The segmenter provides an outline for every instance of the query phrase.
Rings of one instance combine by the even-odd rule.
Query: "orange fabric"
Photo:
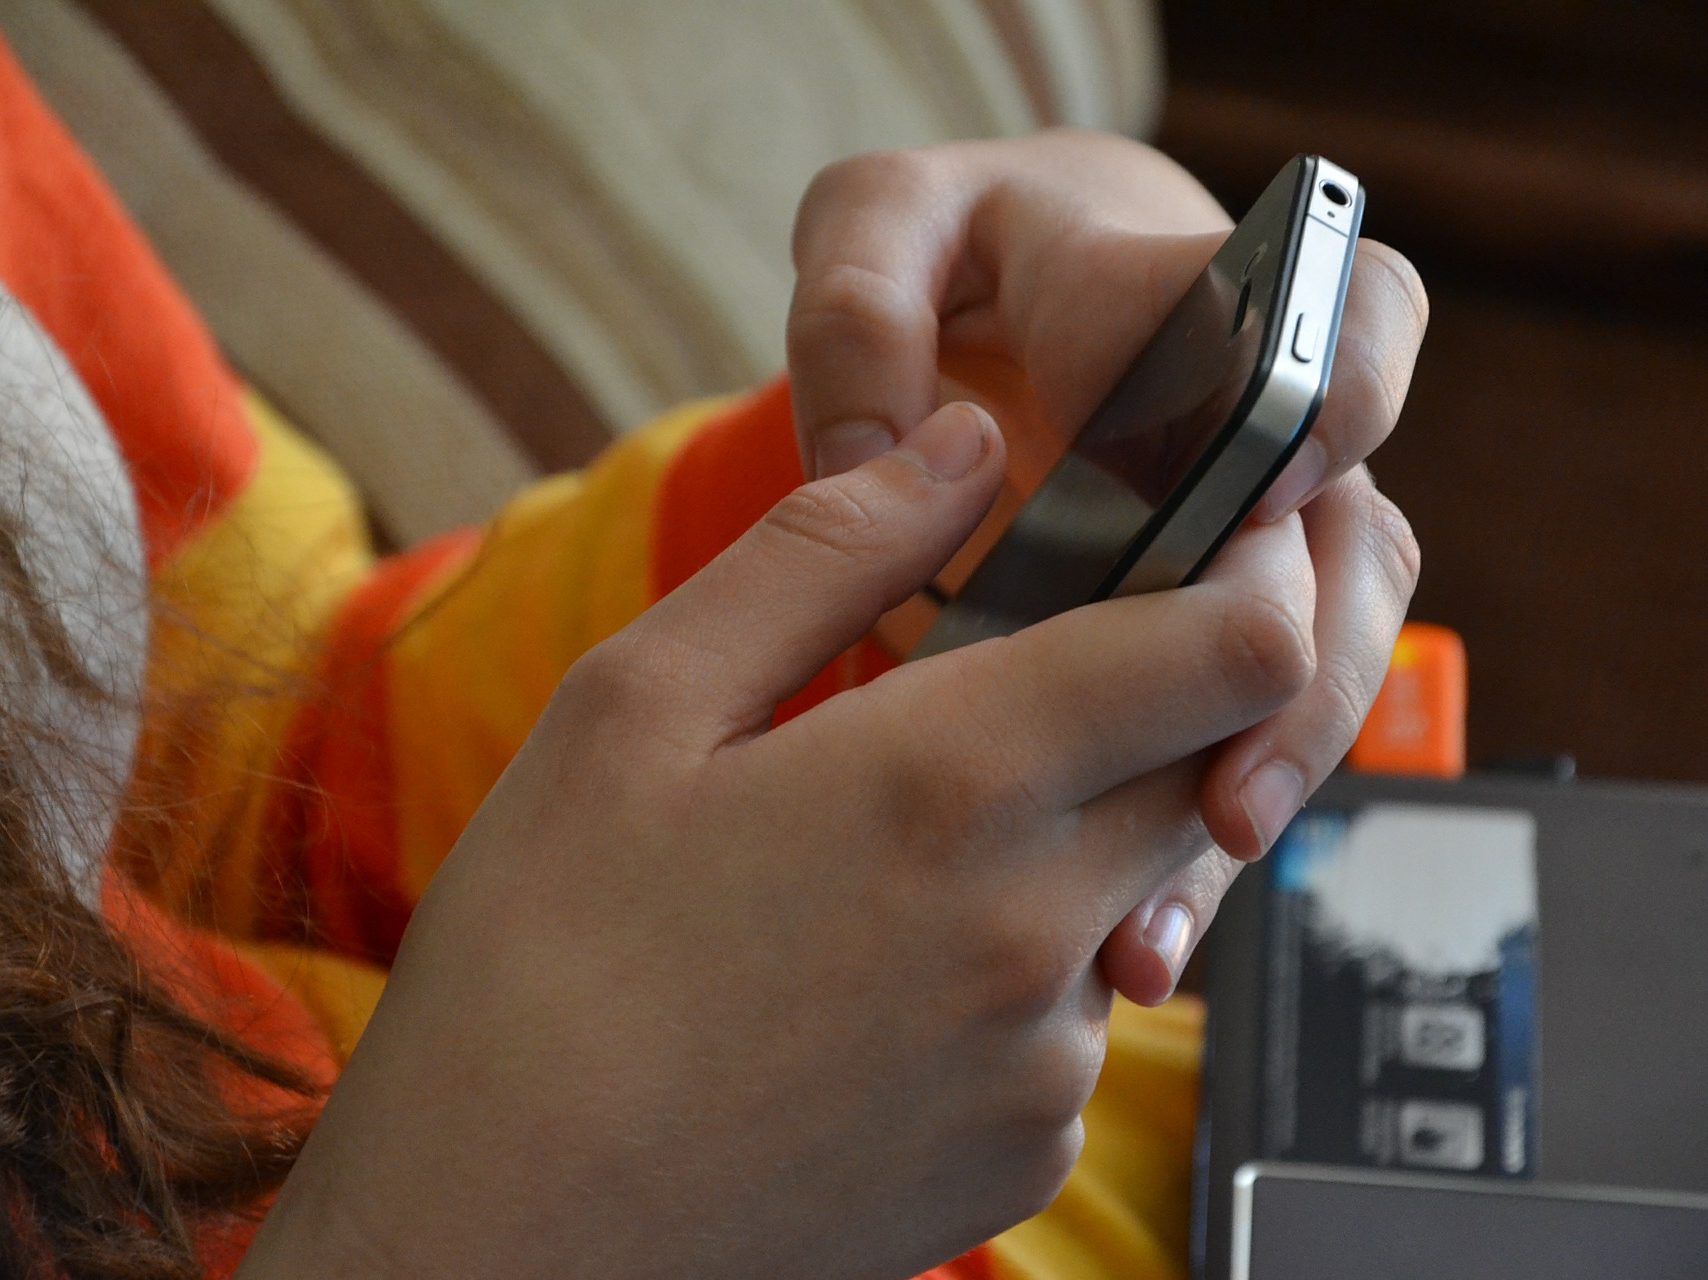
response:
[[[787,381],[778,379],[719,413],[678,450],[663,479],[655,508],[653,586],[656,599],[668,595],[765,514],[768,509],[803,480],[794,441],[794,428]]]
[[[341,1065],[331,1052],[325,1033],[305,1007],[226,939],[186,927],[154,906],[121,875],[109,873],[103,885],[103,912],[148,972],[169,987],[190,1013],[259,1052],[296,1067],[321,1088],[331,1088]],[[236,1273],[269,1202],[256,1206],[256,1216],[219,1223],[203,1232],[198,1242],[206,1280],[224,1280]],[[225,1077],[232,1107],[240,1113],[258,1118],[299,1113],[304,1100],[270,1084],[230,1073]]]
[[[400,857],[393,809],[395,793],[384,663],[385,650],[424,595],[469,562],[479,547],[479,534],[464,530],[444,536],[382,563],[346,604],[323,643],[318,698],[304,703],[292,727],[285,758],[288,763],[269,843],[271,862],[258,887],[272,890],[258,925],[261,936],[299,938],[344,954],[386,965],[393,958],[414,905],[414,896],[399,880]]]
[[[980,1246],[956,1259],[921,1275],[917,1280],[999,1280],[992,1265],[989,1246]]]
[[[374,568],[355,492],[330,461],[296,435],[260,398],[245,392],[244,405],[260,446],[259,462],[247,485],[205,526],[152,573],[154,615],[147,675],[147,713],[140,737],[127,810],[111,852],[140,888],[175,916],[233,937],[256,938],[278,788],[295,783],[289,727],[305,702],[317,698],[318,647],[341,607]]]
[[[303,1006],[237,951],[230,941],[188,928],[161,912],[119,875],[109,874],[104,886],[104,913],[148,972],[167,985],[191,1013],[256,1050],[296,1067],[325,1088],[337,1079],[338,1063],[331,1057],[324,1034]],[[199,1242],[207,1280],[224,1280],[236,1271],[254,1236],[255,1221],[239,1220],[221,1223],[203,1232]],[[233,1107],[250,1116],[299,1112],[302,1100],[263,1082],[228,1077]]]
[[[8,49],[0,43],[0,278],[52,336],[106,417],[131,468],[151,564],[157,564],[190,538],[243,487],[255,463],[255,442],[241,414],[237,383],[200,322],[105,184],[34,91]]]
[[[235,1036],[254,1049],[293,1064],[327,1087],[336,1079],[338,1065],[330,1054],[326,1037],[304,1007],[241,952],[231,940],[188,928],[162,911],[120,875],[109,873],[103,887],[103,913],[150,974],[167,983],[189,1011],[208,1023]],[[300,1105],[292,1095],[253,1080],[239,1105],[261,1109]]]

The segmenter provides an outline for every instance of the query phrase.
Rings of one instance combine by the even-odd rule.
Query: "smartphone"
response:
[[[1092,601],[1182,586],[1195,580],[1303,442],[1326,391],[1364,205],[1364,190],[1352,174],[1319,156],[1293,158],[1259,197],[960,590],[944,607],[912,656],[916,659],[1021,628]]]

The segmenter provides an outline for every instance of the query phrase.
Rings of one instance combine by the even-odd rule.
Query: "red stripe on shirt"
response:
[[[389,967],[414,906],[402,876],[384,650],[424,595],[472,559],[481,543],[479,532],[458,530],[384,561],[344,605],[325,643],[315,696],[305,702],[290,727],[284,759],[291,785],[282,787],[269,832],[268,859],[256,880],[263,903],[259,929],[263,936],[305,941]]]

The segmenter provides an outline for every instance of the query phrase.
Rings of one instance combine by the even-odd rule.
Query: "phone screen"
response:
[[[957,630],[1004,635],[1063,610],[1107,594],[1139,531],[1155,516],[1226,428],[1256,373],[1263,347],[1278,252],[1261,240],[1255,245],[1235,234],[1196,280],[948,608],[957,615]]]

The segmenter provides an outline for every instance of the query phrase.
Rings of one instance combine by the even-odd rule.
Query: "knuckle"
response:
[[[799,250],[800,230],[818,211],[822,206],[838,204],[857,179],[860,165],[867,158],[864,154],[837,159],[817,170],[806,186],[797,209],[796,238],[796,250]]]
[[[632,723],[638,710],[651,704],[657,688],[645,642],[626,630],[606,639],[584,653],[571,667],[564,680],[563,692],[574,705],[577,719],[590,718],[618,725]]]
[[[982,1004],[994,1019],[1025,1024],[1047,1017],[1062,1002],[1074,980],[1076,959],[1058,931],[1055,935],[1041,922],[1042,911],[1013,909],[984,922],[979,949],[984,990]]]
[[[964,752],[943,753],[937,742],[906,732],[905,710],[896,722],[887,726],[895,731],[886,736],[897,746],[882,759],[882,788],[890,809],[907,828],[931,833],[937,841],[967,825],[960,820],[973,809],[976,780]]]
[[[910,712],[932,714],[941,723],[943,706],[957,708],[946,729],[953,745],[946,750],[943,734],[922,735],[905,724],[897,724],[896,740],[911,744],[891,759],[893,787],[903,799],[902,809],[950,837],[947,848],[969,841],[991,848],[1009,843],[1050,806],[1034,769],[1028,767],[1023,737],[1012,723],[996,723],[987,692],[1004,679],[1000,651],[1006,643],[998,640],[981,653],[966,649],[946,668],[933,707],[911,707]]]
[[[1028,1083],[1028,1092],[1036,1118],[1046,1131],[1060,1132],[1071,1127],[1080,1117],[1090,1100],[1103,1064],[1105,1039],[1100,1025],[1053,1041]]]
[[[850,263],[838,263],[798,283],[791,307],[786,334],[790,357],[798,362],[805,348],[827,343],[852,344],[864,349],[881,349],[908,341],[934,323],[935,316],[927,299],[912,293],[897,280],[878,271]]]
[[[886,524],[879,509],[880,503],[866,477],[849,474],[801,485],[776,504],[761,523],[768,539],[789,549],[786,554],[802,548],[830,553],[840,558],[858,558],[884,544]]]
[[[1402,604],[1410,600],[1420,578],[1422,563],[1421,548],[1410,522],[1395,503],[1372,485],[1366,485],[1365,538],[1373,558],[1381,570],[1395,599]]]
[[[929,804],[937,824],[962,837],[983,832],[992,832],[1004,825],[997,814],[1007,808],[1003,785],[988,762],[986,751],[973,747],[952,763],[938,763],[927,788]]]
[[[877,196],[892,199],[924,195],[935,185],[936,167],[928,151],[916,149],[881,149],[843,157],[821,168],[809,182],[801,202],[802,217],[822,205],[840,205]]]
[[[797,268],[804,264],[820,226],[840,226],[837,216],[870,205],[888,205],[906,210],[931,206],[941,183],[941,149],[871,150],[833,162],[814,174],[794,212],[794,235],[791,251]]]
[[[544,739],[565,744],[586,742],[591,731],[604,741],[643,751],[650,760],[694,752],[700,747],[696,720],[705,694],[695,673],[704,670],[709,653],[645,619],[591,647],[572,664],[542,715],[540,724],[554,726]]]
[[[1236,672],[1242,686],[1260,699],[1286,700],[1305,690],[1315,675],[1316,657],[1310,625],[1289,602],[1263,594],[1243,594],[1237,597],[1224,618],[1222,650],[1229,670]]]
[[[1034,778],[1020,763],[1012,746],[1004,746],[999,735],[987,731],[968,734],[977,743],[969,753],[955,780],[953,816],[959,828],[987,843],[1012,841],[1047,806]]]
[[[1028,828],[1048,806],[1034,776],[1020,767],[1013,751],[995,744],[975,751],[957,785],[956,806],[953,815],[957,828],[969,839],[987,849],[1011,845],[1024,838]]]
[[[907,776],[897,783],[907,797],[906,810],[921,815],[921,825],[937,834],[936,847],[939,863],[959,862],[965,850],[977,850],[987,857],[995,849],[1011,844],[1022,827],[1031,802],[1024,781],[1011,781],[989,753],[974,748],[950,764],[937,754],[918,753]],[[1018,960],[1023,949],[1017,946],[1011,949]]]

